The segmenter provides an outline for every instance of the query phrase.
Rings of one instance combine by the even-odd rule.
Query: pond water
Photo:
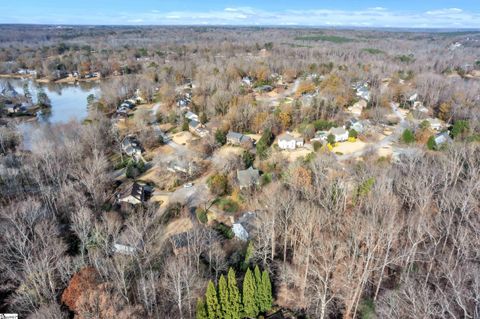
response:
[[[38,92],[43,89],[51,101],[51,108],[43,112],[37,113],[37,121],[25,121],[18,125],[19,130],[23,136],[23,149],[30,149],[32,137],[35,135],[35,129],[39,125],[43,125],[63,123],[73,120],[82,121],[88,116],[88,108],[87,97],[92,93],[95,97],[99,97],[100,93],[99,83],[93,82],[79,82],[75,84],[42,83],[38,83],[30,79],[12,79],[0,78],[0,86],[6,85],[8,81],[19,94],[24,95],[26,86],[32,97],[34,104],[36,101]]]
[[[64,123],[74,119],[80,121],[86,118],[88,113],[87,106],[87,98],[91,93],[98,97],[100,92],[98,83],[92,82],[79,82],[75,84],[42,83],[38,83],[29,79],[7,79],[1,78],[0,84],[4,84],[8,81],[20,95],[24,95],[24,87],[26,84],[35,104],[38,91],[42,88],[51,101],[52,106],[50,112],[38,115],[39,122],[50,123]]]

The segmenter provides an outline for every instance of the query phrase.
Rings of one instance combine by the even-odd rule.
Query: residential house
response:
[[[27,112],[27,108],[24,106],[20,104],[10,104],[7,106],[7,110],[8,114],[22,114]]]
[[[439,133],[434,136],[435,143],[438,145],[441,145],[445,143],[450,143],[453,141],[450,136],[448,132],[441,132],[443,133]]]
[[[244,143],[253,142],[253,141],[251,138],[240,133],[230,131],[230,132],[227,133],[226,139],[228,144],[235,145],[240,145]]]
[[[116,242],[113,246],[113,252],[116,253],[127,255],[134,255],[137,250],[136,248],[131,246],[117,243]]]
[[[126,100],[122,102],[119,108],[122,107],[129,109],[133,109],[134,108],[136,104],[135,101],[131,100]]]
[[[415,101],[413,104],[413,109],[417,111],[425,114],[429,112],[428,107],[427,109],[421,101]]]
[[[353,115],[357,117],[360,117],[363,111],[367,106],[367,102],[364,100],[360,100],[360,101],[349,107],[348,106],[348,111]]]
[[[134,136],[129,135],[124,138],[121,144],[122,150],[127,156],[130,156],[141,155],[142,149],[139,142],[137,140]]]
[[[0,84],[0,96],[2,97],[10,100],[15,99],[19,97],[19,94],[14,88],[11,84],[10,82],[6,82],[5,86]]]
[[[120,107],[116,110],[116,114],[119,116],[124,117],[128,117],[128,115],[129,109],[125,107],[122,106]]]
[[[127,190],[125,193],[119,195],[119,202],[123,202],[128,203],[134,205],[142,204],[146,201],[147,193],[147,188],[145,185],[141,185],[136,182],[134,182]]]
[[[340,142],[347,141],[349,136],[349,134],[347,130],[343,127],[338,127],[336,128],[331,128],[329,132],[329,134],[332,134],[335,138],[335,142]]]
[[[288,132],[286,132],[278,137],[278,146],[282,149],[287,149],[294,150],[298,147],[303,147],[304,143],[304,142],[303,138],[299,137],[297,138],[292,135]]]
[[[185,117],[186,118],[191,121],[199,121],[199,116],[196,114],[190,111],[189,111],[184,115]]]
[[[412,95],[408,98],[408,102],[410,102],[412,104],[417,101],[418,97],[418,93],[416,93]]]
[[[329,132],[325,131],[318,131],[315,133],[315,137],[310,140],[311,141],[313,142],[316,141],[324,142],[327,141]]]
[[[442,121],[437,118],[432,119],[432,118],[427,119],[427,120],[430,124],[430,126],[433,130],[440,131],[443,127],[444,126]]]
[[[346,124],[346,127],[349,129],[354,129],[355,131],[359,133],[363,132],[364,128],[364,126],[362,122],[356,119],[352,118],[353,119],[348,120]]]
[[[242,189],[247,189],[254,186],[259,185],[260,177],[259,170],[252,168],[254,167],[249,167],[248,169],[244,170],[237,170],[237,179],[241,190]]]
[[[170,243],[171,241],[173,251],[175,255],[181,255],[187,253],[191,235],[187,232],[183,232],[171,236],[170,239]]]
[[[357,96],[367,101],[371,100],[370,99],[370,92],[368,88],[368,83],[364,82],[366,83],[360,83],[354,86],[354,88],[356,91],[356,96]]]
[[[250,76],[246,76],[242,78],[242,83],[246,85],[251,86],[253,85],[253,80]]]
[[[189,131],[193,134],[195,134],[201,137],[204,137],[208,135],[209,134],[209,130],[202,124],[197,120],[190,120],[189,123]]]
[[[260,86],[254,89],[256,90],[254,91],[266,93],[267,92],[271,92],[273,89],[273,87],[269,85],[264,85]]]
[[[247,212],[241,216],[232,226],[232,230],[234,233],[236,238],[242,241],[247,241],[251,238],[252,234],[252,233],[255,229],[255,225],[254,223],[256,216],[257,215],[253,212]]]

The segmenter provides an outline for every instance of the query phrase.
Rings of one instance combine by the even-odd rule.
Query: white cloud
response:
[[[268,25],[351,26],[394,27],[403,27],[410,28],[416,26],[435,28],[480,28],[480,12],[466,11],[459,8],[440,8],[423,12],[417,11],[397,11],[382,7],[367,8],[362,10],[341,10],[321,9],[299,10],[262,10],[250,7],[226,7],[219,10],[191,11],[187,10],[179,11],[162,12],[158,10],[152,10],[143,13],[123,12],[109,15],[100,13],[84,16],[49,16],[36,18],[36,23],[58,23],[66,20],[72,23],[91,24],[131,24],[166,25],[170,24],[179,25],[197,25],[201,24],[220,25]],[[0,22],[11,23],[27,21],[9,21],[5,18],[0,18]]]
[[[458,8],[444,8],[446,9],[442,9],[427,11],[426,14],[431,15],[453,15],[458,14],[463,12],[463,10]]]

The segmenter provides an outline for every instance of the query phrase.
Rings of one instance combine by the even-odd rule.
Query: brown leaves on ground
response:
[[[71,311],[75,313],[75,319],[100,318],[117,318],[143,318],[144,315],[143,310],[140,306],[135,307],[128,304],[127,300],[119,294],[113,290],[111,286],[107,283],[101,283],[99,273],[92,267],[87,267],[82,269],[73,276],[68,286],[64,291],[61,298],[62,303],[66,305]]]
[[[95,289],[99,282],[99,276],[96,270],[92,267],[87,267],[82,269],[73,276],[68,286],[64,291],[61,298],[62,303],[66,305],[71,311],[76,312],[77,309],[76,304],[82,294],[88,290]]]

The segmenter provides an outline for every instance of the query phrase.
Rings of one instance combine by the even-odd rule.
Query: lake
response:
[[[38,114],[37,121],[28,121],[20,123],[17,127],[23,137],[22,149],[31,149],[31,145],[32,137],[35,136],[35,130],[39,125],[65,123],[71,120],[82,121],[88,116],[88,107],[87,98],[90,94],[94,94],[98,98],[100,94],[99,82],[77,82],[76,84],[38,83],[30,79],[12,79],[0,78],[0,85],[4,85],[8,81],[20,95],[24,95],[24,85],[28,84],[28,89],[32,96],[33,102],[36,103],[37,95],[40,88],[47,94],[51,102],[52,107],[45,113]]]
[[[33,102],[36,102],[37,93],[41,87],[51,100],[52,108],[47,114],[40,114],[38,118],[39,122],[50,123],[64,123],[74,119],[80,121],[86,118],[88,113],[87,106],[87,96],[94,94],[97,98],[100,93],[99,83],[93,82],[77,82],[76,84],[38,83],[29,79],[12,79],[0,78],[0,84],[4,85],[8,81],[20,95],[24,95],[24,86],[26,83],[33,98]]]

